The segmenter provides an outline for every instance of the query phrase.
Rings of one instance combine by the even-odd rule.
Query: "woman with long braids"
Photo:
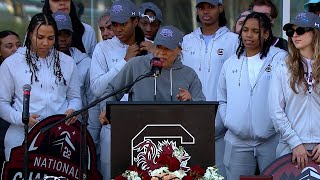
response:
[[[278,157],[292,152],[292,162],[297,163],[298,167],[302,169],[308,165],[308,156],[319,165],[320,161],[320,123],[319,119],[320,115],[320,30],[320,17],[313,13],[309,12],[303,12],[298,14],[292,22],[284,25],[283,29],[289,38],[289,55],[286,60],[279,65],[274,72],[273,78],[271,82],[271,88],[269,92],[269,104],[270,114],[276,130],[280,133],[280,140],[276,152]]]
[[[257,163],[260,171],[261,172],[276,158],[276,147],[278,143],[279,137],[274,129],[272,121],[269,115],[267,100],[268,91],[272,77],[271,73],[276,66],[286,57],[286,52],[278,48],[272,46],[272,34],[270,18],[261,13],[253,12],[246,17],[240,32],[239,43],[236,54],[230,57],[223,65],[219,79],[217,97],[219,104],[219,110],[224,126],[228,129],[225,136],[225,147],[224,162],[226,169],[227,179],[233,180],[238,179],[240,175],[255,175]]]
[[[76,47],[78,49],[82,52],[88,54],[91,58],[96,44],[96,35],[94,29],[89,25],[85,23],[81,22],[77,14],[76,8],[74,2],[71,0],[45,0],[44,6],[43,7],[42,12],[48,14],[56,13],[57,11],[61,11],[68,14],[71,17],[73,29],[74,29],[72,43],[72,47]]]
[[[25,45],[26,47],[17,49],[16,53],[6,59],[2,64],[0,68],[0,73],[2,77],[0,80],[1,85],[0,92],[0,117],[11,124],[5,136],[5,150],[6,160],[9,160],[11,149],[22,144],[24,137],[24,133],[22,120],[23,100],[23,85],[30,84],[32,91],[30,98],[30,109],[29,128],[33,127],[36,123],[49,116],[57,114],[64,114],[68,115],[81,108],[80,85],[76,65],[73,59],[61,52],[57,51],[57,36],[58,32],[55,21],[52,16],[40,13],[33,16],[28,27]],[[74,116],[67,124],[71,124],[77,120]]]

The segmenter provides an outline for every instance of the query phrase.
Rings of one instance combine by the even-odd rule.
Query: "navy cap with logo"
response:
[[[198,6],[198,4],[203,3],[207,3],[217,6],[215,5],[223,4],[222,0],[196,0],[196,6]]]
[[[120,23],[124,23],[128,21],[131,17],[138,17],[139,15],[138,10],[135,4],[129,0],[118,0],[113,3],[110,9],[111,9],[110,16],[110,21],[113,22]]]
[[[52,14],[52,15],[56,22],[58,30],[60,31],[61,30],[68,30],[72,32],[73,32],[72,22],[70,16],[67,14],[63,12],[59,11],[56,12]]]
[[[145,16],[145,11],[148,10],[150,10],[154,12],[155,14],[155,18],[159,20],[162,24],[163,20],[162,11],[160,10],[158,6],[151,2],[145,2],[147,3],[142,3],[139,8],[139,16],[142,17],[143,17],[144,14]]]
[[[159,29],[157,33],[153,44],[157,46],[160,45],[164,46],[171,50],[173,50],[177,48],[177,47],[181,47],[181,44],[183,39],[183,35],[181,31],[175,27],[173,26],[164,26]]]
[[[283,26],[283,30],[286,31],[290,29],[294,25],[299,26],[297,27],[313,28],[320,29],[320,17],[317,15],[313,13],[309,12],[301,12],[296,16],[292,22],[288,23]]]

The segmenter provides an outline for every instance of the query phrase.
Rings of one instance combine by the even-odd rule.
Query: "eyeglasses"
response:
[[[156,17],[154,16],[150,16],[145,14],[141,14],[140,17],[142,18],[147,17],[150,23],[154,22],[156,19]]]
[[[286,31],[286,35],[289,37],[293,37],[294,33],[295,31],[297,35],[303,35],[305,33],[313,30],[313,28],[298,27],[295,29],[289,29]]]

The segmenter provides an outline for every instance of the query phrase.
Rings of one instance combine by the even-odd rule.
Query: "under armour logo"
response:
[[[135,12],[132,12],[132,16],[135,16]]]
[[[118,62],[118,59],[112,59],[112,62]]]
[[[238,72],[237,69],[236,70],[232,70],[232,72],[233,74]]]
[[[169,29],[162,29],[162,32],[161,30],[160,35],[162,35],[164,37],[173,37],[173,31],[172,31]]]
[[[114,5],[112,8],[112,12],[115,13],[119,13],[123,11],[123,7],[120,5]]]
[[[195,53],[195,51],[193,51],[189,53],[191,54],[189,55],[194,55]]]
[[[319,23],[315,23],[315,26],[319,28],[320,26],[320,24]]]

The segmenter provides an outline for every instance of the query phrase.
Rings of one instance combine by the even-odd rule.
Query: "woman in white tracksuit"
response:
[[[304,12],[298,14],[292,22],[287,24],[283,28],[289,38],[289,55],[285,62],[281,63],[274,73],[271,83],[272,87],[269,92],[269,102],[270,115],[273,121],[275,128],[280,134],[280,140],[277,149],[277,155],[278,157],[292,152],[292,159],[293,163],[297,163],[298,167],[302,169],[308,165],[308,156],[312,158],[316,163],[320,164],[320,124],[319,120],[320,114],[320,86],[319,82],[320,76],[320,47],[320,17],[310,12]]]
[[[224,62],[235,53],[238,45],[238,35],[232,32],[225,26],[227,22],[223,8],[223,4],[214,0],[210,1],[196,0],[197,16],[197,20],[201,23],[201,27],[199,27],[189,34],[184,36],[182,46],[182,63],[194,69],[202,83],[202,90],[206,97],[206,101],[217,101],[217,87],[220,71]],[[217,114],[215,120],[215,162],[219,170],[219,174],[225,177],[225,169],[223,163],[224,145],[224,137],[226,130],[223,126],[219,114]]]
[[[240,44],[235,55],[229,58],[223,65],[219,79],[217,97],[219,104],[219,110],[224,126],[228,129],[225,136],[225,146],[224,163],[226,167],[227,179],[233,180],[238,179],[240,175],[254,175],[255,173],[257,163],[261,172],[270,163],[275,159],[275,150],[279,139],[277,134],[274,129],[272,122],[268,114],[267,98],[270,81],[272,78],[271,73],[276,66],[285,58],[286,52],[278,48],[272,47],[272,33],[270,20],[265,14],[253,12],[246,17],[244,24],[240,32]]]
[[[33,127],[36,123],[49,116],[57,114],[64,114],[69,115],[76,110],[81,108],[80,86],[77,69],[76,65],[72,58],[57,50],[57,29],[55,21],[51,15],[40,13],[34,16],[31,20],[28,29],[26,41],[26,47],[20,48],[11,56],[4,61],[0,68],[0,73],[2,77],[0,80],[2,86],[0,89],[0,116],[11,124],[5,136],[5,150],[6,160],[9,160],[11,149],[22,144],[24,137],[24,130],[22,121],[23,97],[23,85],[30,84],[31,88],[31,92],[29,110],[30,108],[29,128]],[[74,116],[68,124],[75,123],[76,119]]]
[[[140,43],[145,39],[142,31],[138,24],[138,17],[139,15],[137,7],[130,1],[124,0],[114,1],[111,7],[110,20],[112,23],[112,29],[115,35],[112,39],[105,40],[97,44],[93,54],[90,72],[90,84],[93,94],[98,98],[102,96],[110,81],[117,75],[127,62],[133,57],[148,53],[145,51],[140,51]],[[101,162],[101,171],[105,180],[110,180],[110,157],[111,135],[111,125],[107,122],[101,122],[103,124],[100,134],[100,148],[101,152],[100,156]],[[121,100],[127,101],[127,96]],[[100,116],[105,117],[105,113]]]

